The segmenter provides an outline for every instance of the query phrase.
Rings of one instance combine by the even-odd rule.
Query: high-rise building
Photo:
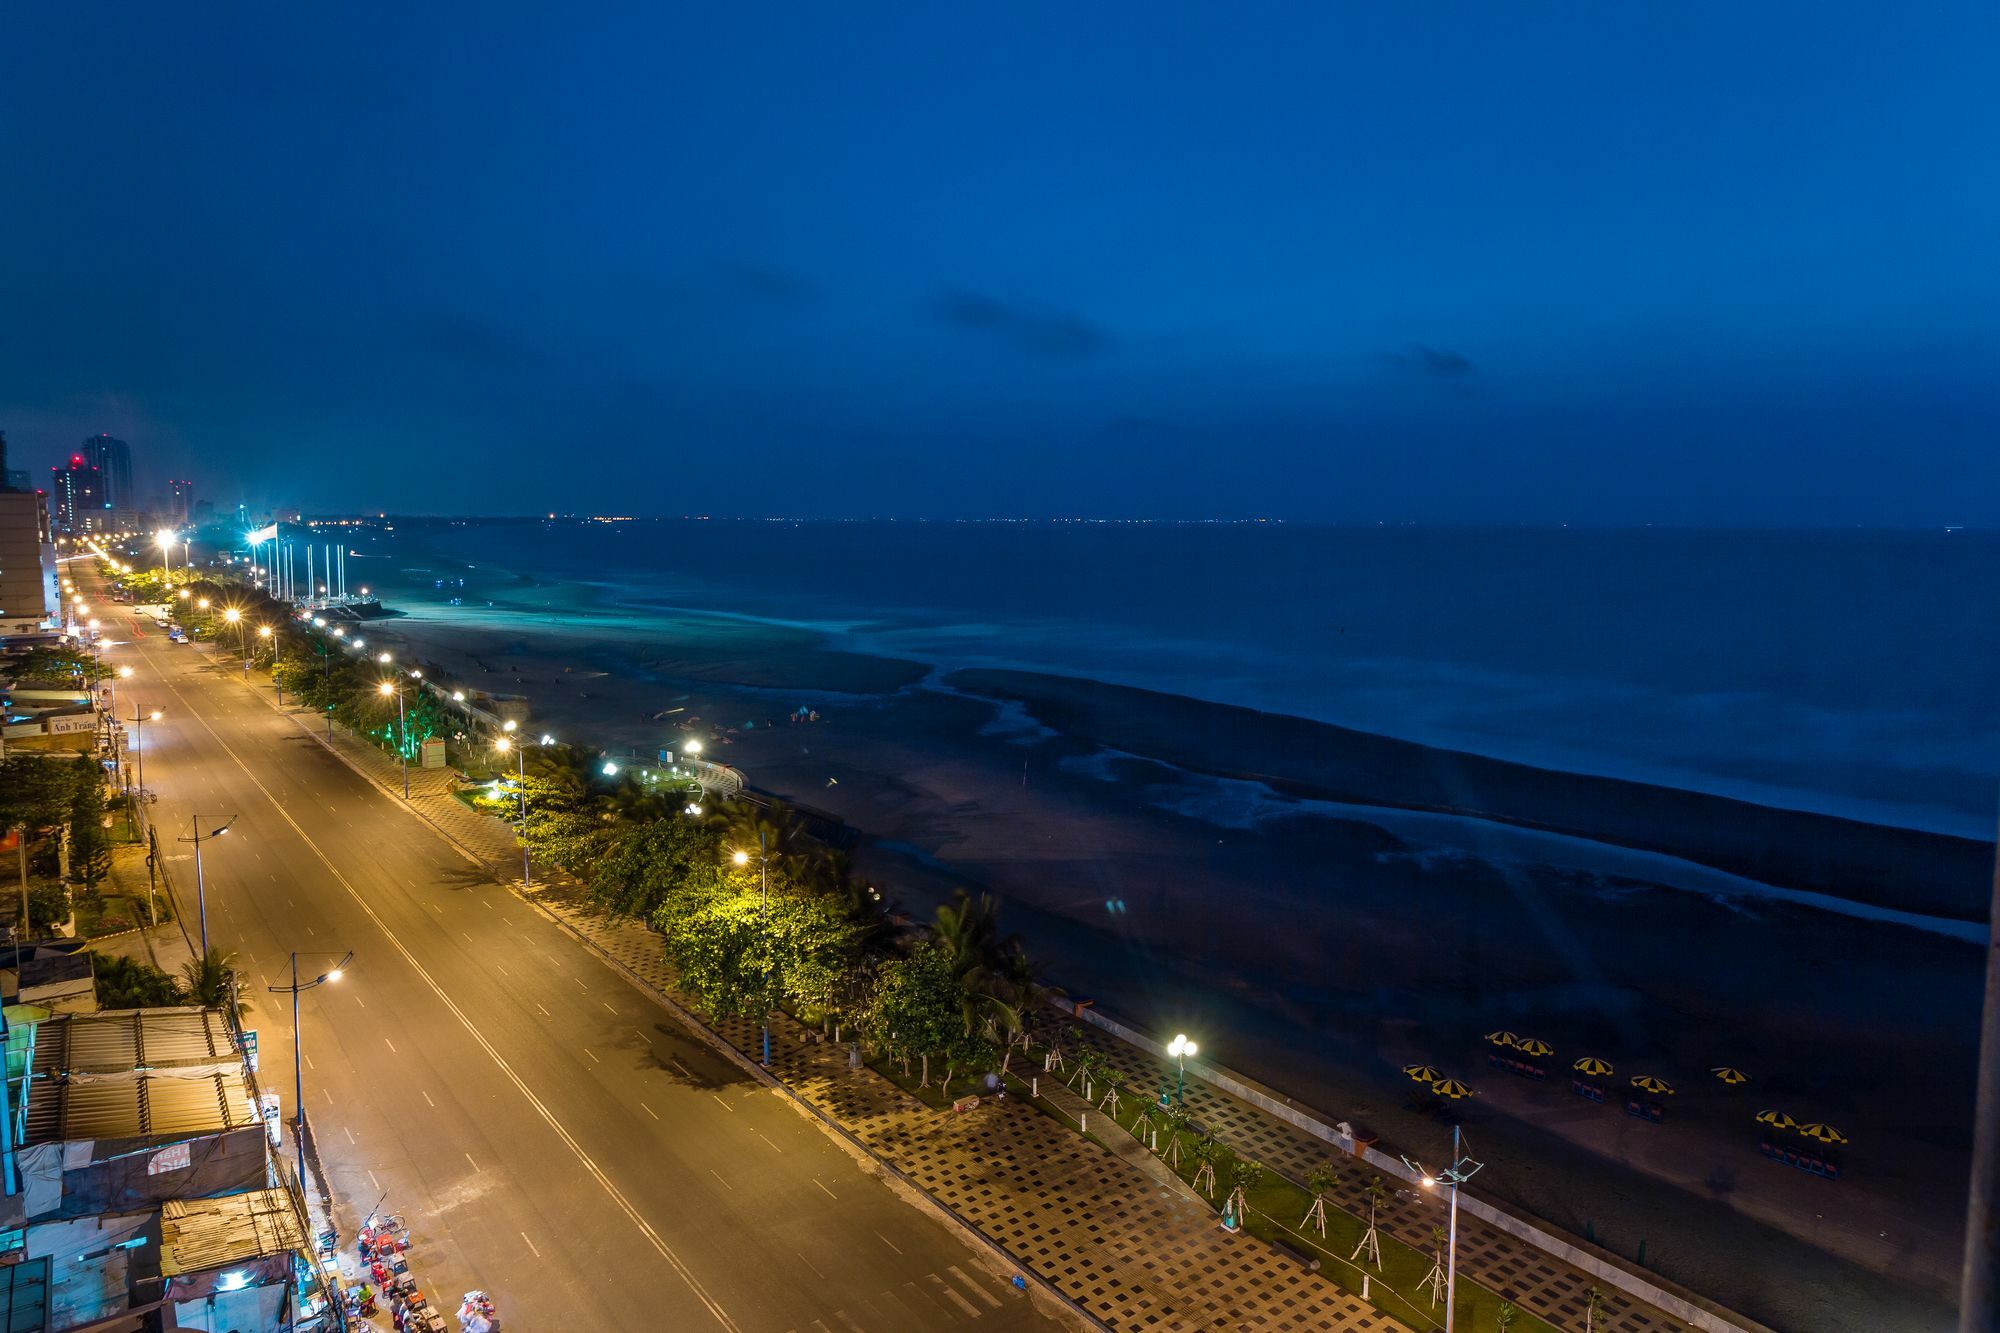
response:
[[[176,525],[186,525],[195,513],[194,486],[191,480],[168,480],[168,519]]]
[[[50,503],[57,531],[73,534],[100,529],[105,511],[102,502],[102,487],[97,468],[87,463],[82,454],[73,454],[68,466],[52,468]]]
[[[130,447],[124,442],[104,433],[84,441],[81,450],[84,461],[97,469],[99,474],[99,499],[103,509],[130,510],[138,505],[133,486]]]
[[[33,490],[29,474],[24,470],[16,470],[7,465],[7,448],[5,432],[0,430],[0,491],[28,491]]]
[[[52,549],[47,543],[46,522],[41,496],[35,492],[0,491],[0,642],[12,636],[37,634],[51,611],[49,600],[53,590]]]

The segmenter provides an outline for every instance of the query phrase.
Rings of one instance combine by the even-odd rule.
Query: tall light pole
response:
[[[379,693],[384,696],[395,695],[398,708],[398,731],[397,748],[402,768],[403,798],[408,801],[409,795],[406,715],[403,691],[391,681],[382,681],[378,687]]]
[[[1445,1333],[1452,1333],[1455,1309],[1455,1275],[1459,1188],[1483,1167],[1483,1163],[1473,1159],[1464,1149],[1460,1127],[1453,1126],[1452,1163],[1435,1175],[1408,1157],[1401,1158],[1405,1165],[1418,1174],[1421,1184],[1426,1188],[1447,1187],[1450,1193],[1449,1232],[1447,1255],[1445,1312]]]
[[[350,949],[331,969],[306,982],[300,982],[298,969],[299,951],[290,953],[292,983],[288,986],[269,986],[271,993],[289,993],[292,998],[292,1007],[295,1065],[295,1143],[299,1156],[300,1186],[304,1188],[307,1173],[306,1154],[307,1120],[302,1078],[303,1060],[301,1039],[299,994],[326,983],[340,980],[344,969],[354,956]],[[327,951],[320,956],[333,956]]]
[[[162,529],[154,534],[155,542],[161,551],[163,564],[163,583],[167,586],[171,587],[170,554],[176,535],[172,530]]]
[[[135,713],[132,721],[134,728],[134,750],[139,792],[135,805],[143,811],[145,791],[143,776],[143,723],[148,720],[159,721],[163,715],[161,711],[156,709],[147,714],[141,712],[135,704]]]
[[[494,743],[494,748],[504,754],[512,749],[517,759],[517,794],[523,864],[523,884],[525,889],[531,885],[531,867],[528,840],[528,815],[525,780],[525,752],[530,742],[524,739],[516,740],[511,736],[518,724],[512,720],[503,722],[503,733]],[[545,747],[554,744],[554,738],[544,732],[537,743]],[[454,694],[454,698],[462,700],[463,694]]]
[[[243,621],[241,611],[235,607],[227,607],[223,614],[226,622],[236,627],[238,631],[240,649],[243,655],[243,672],[247,678],[251,665],[248,645],[247,627]]]
[[[271,625],[260,625],[257,630],[257,634],[260,639],[270,640],[273,653],[272,675],[277,695],[278,704],[282,709],[282,684],[278,674],[280,641],[275,635]]]
[[[768,916],[768,862],[765,833],[760,827],[758,840],[759,848],[758,856],[760,872],[760,925],[764,935],[764,964],[761,981],[762,1052],[761,1067],[769,1068],[770,1061],[769,988],[770,962],[770,946]],[[748,863],[748,853],[739,849],[731,855],[733,863],[740,867]]]
[[[197,877],[198,911],[202,957],[206,960],[209,950],[205,906],[205,886],[201,848],[202,843],[221,837],[226,833],[233,818],[204,835],[199,828],[200,817],[197,813],[193,818],[193,836],[180,838],[181,842],[193,844]]]
[[[1175,1098],[1177,1103],[1184,1104],[1185,1067],[1187,1059],[1197,1054],[1199,1047],[1184,1034],[1177,1034],[1167,1048],[1167,1053],[1178,1059],[1178,1068]]]

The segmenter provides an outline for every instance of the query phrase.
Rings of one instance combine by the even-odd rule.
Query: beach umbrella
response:
[[[1520,1039],[1513,1032],[1505,1030],[1499,1030],[1487,1034],[1485,1039],[1490,1043],[1503,1047],[1517,1047],[1520,1043]]]
[[[1672,1095],[1674,1090],[1668,1083],[1656,1077],[1650,1075],[1632,1076],[1630,1081],[1633,1086],[1658,1095]]]
[[[1526,1054],[1535,1057],[1544,1057],[1554,1053],[1554,1048],[1539,1039],[1525,1038],[1520,1041],[1517,1048]]]
[[[1748,1075],[1732,1067],[1722,1066],[1713,1068],[1709,1071],[1724,1084],[1735,1086],[1749,1081]]]
[[[1760,1123],[1782,1130],[1791,1130],[1799,1127],[1797,1122],[1787,1114],[1776,1110],[1763,1110],[1754,1118]]]
[[[1421,1064],[1411,1064],[1403,1067],[1403,1072],[1415,1081],[1428,1084],[1437,1082],[1444,1077],[1441,1072],[1430,1066]]]
[[[1798,1128],[1801,1135],[1826,1144],[1844,1144],[1848,1142],[1847,1138],[1831,1125],[1820,1123],[1809,1123]]]
[[[1442,1078],[1432,1084],[1432,1091],[1439,1096],[1451,1099],[1461,1099],[1471,1097],[1472,1091],[1465,1085],[1456,1079]]]
[[[1573,1066],[1576,1071],[1593,1076],[1608,1076],[1615,1072],[1614,1067],[1607,1061],[1593,1057],[1585,1057],[1576,1061]]]

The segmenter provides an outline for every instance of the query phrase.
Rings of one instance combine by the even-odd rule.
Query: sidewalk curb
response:
[[[916,1197],[912,1202],[1008,1269],[1022,1274],[1032,1288],[1031,1295],[1057,1304],[1060,1314],[1079,1319],[1098,1333],[1113,1333],[1111,1327],[1056,1287],[1041,1274],[866,1145],[849,1130],[748,1057],[672,997],[665,994],[536,899],[535,891],[500,875],[449,830],[320,735],[301,725],[299,729],[370,785],[400,804],[475,867],[582,945],[649,998],[662,1005],[678,1023],[752,1077],[783,1096],[794,1109],[805,1114],[829,1134]],[[298,714],[281,709],[274,700],[266,702],[279,716],[298,723]]]

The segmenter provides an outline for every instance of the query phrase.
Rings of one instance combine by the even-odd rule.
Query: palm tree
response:
[[[207,1008],[228,1008],[232,1002],[234,986],[236,954],[212,948],[199,957],[191,959],[183,965],[182,974],[190,1001]],[[238,999],[235,1003],[239,1013],[249,1007]]]
[[[1330,1162],[1323,1162],[1312,1167],[1306,1176],[1306,1185],[1313,1198],[1312,1203],[1301,1225],[1314,1225],[1324,1240],[1326,1233],[1325,1197],[1341,1184],[1341,1174],[1338,1168]]]
[[[1191,1183],[1212,1198],[1216,1187],[1216,1165],[1225,1158],[1227,1150],[1211,1136],[1203,1135],[1196,1143],[1191,1153],[1198,1166]]]
[[[975,900],[961,890],[952,902],[938,906],[932,932],[947,951],[960,989],[965,1030],[969,1034],[986,1030],[989,1024],[996,1031],[1015,1031],[1021,1022],[1019,1009],[1013,1002],[1008,980],[1013,972],[1010,955],[1019,950],[1018,940],[999,933],[997,904],[990,894],[982,894]]]

